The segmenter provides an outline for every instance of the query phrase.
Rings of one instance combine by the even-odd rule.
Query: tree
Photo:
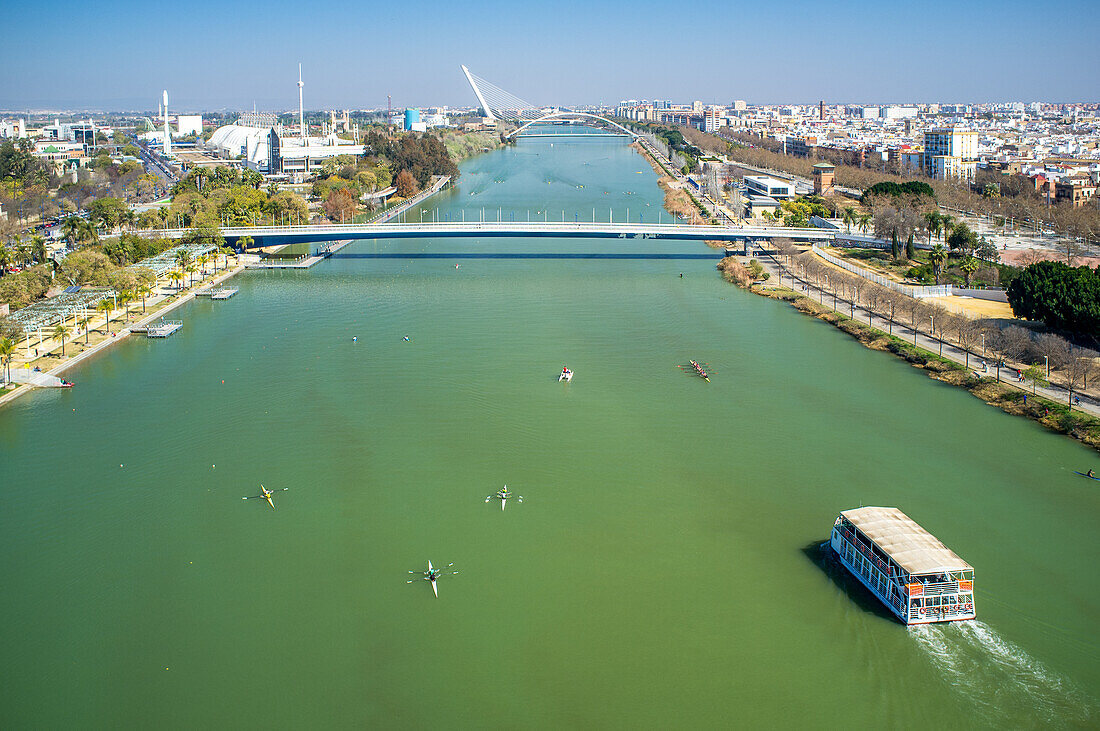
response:
[[[56,340],[60,342],[62,352],[61,354],[64,359],[65,355],[65,341],[73,330],[62,322],[55,326],[52,331],[52,337]]]
[[[112,230],[119,226],[125,219],[128,208],[122,200],[112,197],[105,197],[97,199],[87,206],[90,221],[92,225]]]
[[[916,260],[916,253],[914,243],[913,236],[914,235],[910,234],[907,240],[905,248],[905,255],[907,259],[911,261]]]
[[[900,250],[896,228],[891,235],[891,254],[894,261],[900,260]],[[912,234],[910,234],[911,239]]]
[[[965,356],[965,367],[969,369],[969,357],[972,348],[979,338],[981,333],[981,329],[977,322],[964,316],[955,316],[949,323],[951,329],[955,334],[955,339],[960,348],[964,350]]]
[[[115,308],[115,306],[112,298],[105,298],[98,303],[96,307],[97,310],[105,313],[105,322],[106,334],[110,334],[109,321],[110,314]]]
[[[394,182],[398,195],[404,198],[410,197],[414,195],[418,192],[418,188],[416,180],[408,170],[402,170],[397,175]]]
[[[937,243],[932,249],[930,255],[930,260],[933,267],[933,272],[935,277],[935,281],[937,285],[941,283],[941,277],[942,271],[948,259],[948,252],[941,244]]]
[[[88,345],[89,341],[90,330],[89,326],[91,322],[91,318],[88,316],[82,316],[78,321],[79,326],[84,330],[85,338],[85,344]]]
[[[148,283],[140,283],[134,292],[141,299],[142,305],[142,314],[146,314],[146,298],[152,294],[152,288]]]
[[[858,216],[858,227],[865,235],[872,222],[873,216],[868,213],[863,213]]]
[[[352,222],[358,207],[358,196],[349,188],[331,189],[327,195],[322,207],[329,219],[335,222]],[[415,180],[413,184],[415,188]]]
[[[858,219],[854,208],[849,206],[843,209],[842,221],[846,225],[848,234],[850,233],[852,224]]]
[[[16,345],[14,339],[10,337],[4,337],[0,339],[0,359],[5,367],[6,371],[6,380],[10,382],[10,363],[15,351]]]
[[[907,296],[899,292],[892,290],[886,290],[886,293],[882,299],[881,304],[882,309],[888,321],[888,332],[892,336],[892,328],[896,321],[897,314],[902,308],[905,300]]]
[[[129,290],[124,290],[118,293],[117,298],[119,306],[124,309],[124,322],[129,320],[129,305],[133,300],[133,293]]]
[[[971,283],[971,279],[973,275],[978,269],[980,265],[977,259],[972,256],[968,256],[959,266],[964,275],[965,285],[968,289]]]
[[[1032,384],[1034,395],[1037,391],[1037,386],[1041,385],[1045,387],[1049,385],[1049,381],[1045,377],[1045,370],[1043,366],[1035,364],[1028,367],[1023,373],[1024,378]]]
[[[906,315],[913,333],[913,341],[916,345],[920,325],[928,318],[927,307],[922,301],[916,298],[906,297],[901,306],[902,310]]]
[[[1077,388],[1085,381],[1090,370],[1092,370],[1097,353],[1089,349],[1081,347],[1062,338],[1047,341],[1051,367],[1062,372],[1068,392],[1068,403],[1072,406],[1074,392],[1081,389]]]
[[[932,210],[924,213],[925,222],[925,226],[928,233],[928,241],[930,247],[931,240],[934,235],[938,235],[942,228],[943,222],[943,218],[938,210]],[[912,259],[915,258],[911,256],[908,258]]]
[[[947,239],[948,248],[952,251],[959,251],[964,256],[969,256],[972,251],[977,248],[977,235],[964,223],[960,223],[953,228]]]
[[[1100,338],[1100,272],[1084,267],[1071,268],[1062,262],[1042,261],[1029,266],[1012,280],[1008,287],[1007,296],[1014,314],[1018,317],[1041,321],[1051,327],[1089,337],[1095,342]]]
[[[31,252],[36,262],[43,265],[46,261],[47,253],[44,236],[36,235],[31,238]]]
[[[182,271],[178,269],[173,269],[168,275],[168,279],[176,284],[177,294],[182,288],[182,281],[185,277]]]

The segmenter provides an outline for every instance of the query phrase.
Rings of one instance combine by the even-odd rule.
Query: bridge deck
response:
[[[460,222],[418,223],[339,224],[287,226],[255,226],[222,228],[219,233],[230,242],[246,236],[266,245],[300,242],[397,238],[541,238],[646,239],[681,241],[737,241],[787,238],[810,242],[832,242],[836,236],[836,231],[815,228],[739,227],[681,224],[664,224],[565,222]],[[188,233],[188,229],[169,229],[140,232],[144,235],[169,238],[179,238]]]

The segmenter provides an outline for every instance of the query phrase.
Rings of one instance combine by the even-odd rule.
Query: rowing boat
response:
[[[1100,481],[1100,477],[1093,475],[1091,475],[1077,471],[1075,471],[1075,474],[1094,480]]]
[[[430,560],[428,560],[428,566],[429,570],[428,574],[428,578],[431,584],[435,597],[438,598],[438,590],[436,580],[434,573],[434,569]]]
[[[561,381],[570,382],[573,376],[573,371],[567,369],[563,369],[563,371],[559,375],[558,381],[561,382]]]

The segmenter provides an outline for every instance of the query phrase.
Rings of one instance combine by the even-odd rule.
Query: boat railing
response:
[[[892,576],[895,573],[891,564],[877,556],[872,550],[861,542],[857,540],[851,530],[844,526],[840,526],[838,529],[842,536],[866,558],[881,571],[888,576]]]

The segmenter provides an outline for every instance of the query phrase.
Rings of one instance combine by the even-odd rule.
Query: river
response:
[[[251,271],[238,276],[233,300],[192,302],[173,313],[186,325],[168,340],[130,339],[68,372],[76,389],[37,392],[0,411],[0,719],[5,727],[442,728],[973,727],[1095,726],[1100,673],[1097,515],[1100,492],[1071,471],[1096,465],[1091,450],[995,409],[776,301],[756,297],[721,281],[714,250],[688,242],[472,239],[356,242],[309,271]],[[662,198],[649,165],[621,140],[535,138],[464,162],[458,187],[423,206],[425,217],[656,218]],[[863,504],[898,506],[976,567],[978,621],[913,629],[897,624],[822,548],[838,511]],[[429,560],[448,568],[436,597],[413,573]],[[505,483],[525,500],[502,511],[484,498]],[[711,364],[710,384],[677,369],[691,358]],[[276,489],[274,510],[254,496],[260,483]],[[572,384],[555,381],[563,364],[576,370]]]

